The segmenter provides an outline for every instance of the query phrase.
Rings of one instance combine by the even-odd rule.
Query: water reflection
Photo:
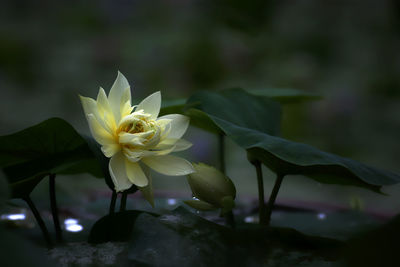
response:
[[[326,214],[324,213],[319,213],[318,212],[317,217],[319,220],[323,220],[326,219]]]
[[[79,232],[83,230],[83,226],[78,224],[71,224],[66,226],[66,230],[70,232]]]
[[[83,230],[83,226],[79,224],[77,219],[69,218],[65,220],[64,221],[66,231],[73,232],[79,232]]]
[[[69,218],[65,220],[64,223],[65,225],[69,225],[78,224],[78,220],[70,218]]]
[[[5,214],[1,215],[1,220],[12,220],[10,221],[24,220],[26,219],[26,215],[22,213],[18,214]]]
[[[177,200],[173,198],[168,198],[167,201],[168,205],[173,205],[177,204]]]
[[[248,216],[244,218],[244,221],[247,223],[255,223],[257,222],[257,218],[254,216]]]

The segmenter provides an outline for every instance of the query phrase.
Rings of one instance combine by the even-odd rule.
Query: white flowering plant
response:
[[[92,243],[130,240],[134,225],[139,216],[144,230],[153,224],[166,231],[165,237],[173,231],[188,233],[186,228],[203,226],[205,236],[213,229],[212,237],[225,235],[227,231],[239,240],[244,236],[234,230],[237,195],[240,195],[240,187],[236,188],[229,176],[235,179],[252,179],[257,182],[259,223],[264,226],[269,226],[274,205],[284,178],[290,175],[302,175],[320,183],[357,186],[379,193],[382,186],[400,183],[400,176],[395,173],[377,168],[323,151],[308,145],[291,141],[280,136],[281,104],[289,99],[293,102],[298,101],[299,92],[291,96],[272,94],[267,90],[248,91],[238,88],[219,91],[198,91],[185,100],[161,109],[162,93],[157,91],[138,103],[132,103],[130,85],[122,73],[118,72],[117,78],[108,93],[100,87],[96,99],[79,95],[91,137],[85,138],[67,122],[59,118],[52,118],[13,134],[0,136],[0,165],[6,179],[1,179],[0,206],[9,198],[19,198],[25,201],[35,217],[49,247],[54,245],[42,217],[31,197],[31,193],[44,178],[49,177],[50,206],[57,242],[62,243],[63,239],[56,198],[56,176],[88,173],[97,177],[104,177],[112,191],[109,214],[98,220],[92,227],[89,239]],[[153,172],[168,176],[185,176],[191,191],[183,192],[188,196],[178,200],[198,211],[218,210],[232,228],[229,231],[181,210],[166,214],[159,214],[134,210],[126,210],[127,195],[138,190],[142,192],[145,199],[154,207],[153,185],[151,176]],[[218,135],[218,147],[217,152],[219,169],[203,163],[193,163],[173,153],[184,151],[192,152],[192,156],[196,158],[196,140],[192,143],[182,139],[191,125]],[[254,166],[256,175],[239,176],[225,160],[226,149],[223,142],[228,138],[245,151],[249,164]],[[268,200],[264,201],[263,165],[277,175]],[[189,227],[184,220],[181,226],[174,224],[182,216],[195,222]],[[117,195],[121,195],[120,212],[115,212]],[[264,235],[264,227],[252,237]],[[190,240],[194,236],[190,235],[181,240]],[[326,215],[322,214],[318,218],[324,219]],[[151,246],[156,246],[158,242],[152,242]],[[207,160],[212,161],[211,155]]]
[[[117,77],[107,97],[104,89],[100,88],[96,99],[80,96],[85,115],[93,138],[101,145],[101,151],[109,159],[109,172],[116,192],[122,192],[135,185],[141,190],[149,186],[149,178],[142,169],[148,167],[162,174],[173,176],[180,176],[189,174],[194,171],[192,164],[185,159],[171,155],[169,153],[186,150],[191,147],[191,143],[181,138],[189,127],[189,117],[179,114],[170,114],[158,118],[161,105],[161,92],[156,92],[149,96],[135,106],[131,104],[131,88],[126,78],[119,71]]]

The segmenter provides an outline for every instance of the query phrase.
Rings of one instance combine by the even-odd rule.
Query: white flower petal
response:
[[[102,125],[110,134],[114,135],[114,134],[116,131],[116,126],[113,113],[104,113],[104,115],[102,121],[101,119]]]
[[[111,157],[120,151],[121,149],[120,145],[116,144],[106,144],[101,147],[101,149],[104,155],[109,158]]]
[[[94,117],[97,122],[97,123],[94,124],[98,124],[107,131],[111,135],[113,135],[113,131],[110,127],[109,123],[105,117],[100,116],[100,115],[97,103],[94,99],[86,97],[80,96],[80,98],[84,111],[85,114],[89,124],[89,128],[91,123],[89,118],[88,117],[89,114]]]
[[[88,116],[87,114],[87,118],[89,125],[90,130],[92,135],[97,142],[102,145],[109,144],[116,144],[115,140],[111,134],[106,130],[103,127],[98,121],[93,114],[89,114]]]
[[[142,157],[159,156],[165,155],[169,154],[174,151],[175,147],[176,146],[171,146],[171,147],[161,150],[152,150],[144,151]]]
[[[130,188],[132,184],[128,178],[125,165],[125,159],[122,153],[120,152],[116,154],[110,159],[109,165],[109,169],[110,175],[115,186],[115,191],[120,192]]]
[[[131,106],[131,101],[129,100],[130,101],[126,101],[125,104],[123,104],[120,108],[121,119],[129,115],[132,111],[134,107]]]
[[[114,115],[113,114],[109,101],[105,92],[103,88],[100,87],[97,97],[97,101],[96,99],[98,109],[100,114],[100,115],[104,115],[104,113],[109,113],[110,115]],[[114,118],[114,116],[111,117]]]
[[[121,142],[128,141],[131,139],[139,138],[144,139],[145,139],[151,135],[152,135],[155,133],[154,130],[148,130],[150,131],[135,133],[121,132],[119,133],[120,141]]]
[[[162,128],[165,128],[171,121],[172,123],[172,119],[163,119],[159,118],[158,120],[157,118],[157,122],[156,120],[158,126]]]
[[[156,151],[158,150],[156,150],[151,152],[155,152],[155,155],[161,156],[162,155],[166,155],[176,150],[174,149],[177,147],[173,146],[167,149],[161,150]]]
[[[173,152],[183,151],[188,149],[194,145],[190,142],[184,139],[179,139],[175,144],[175,150],[174,148]]]
[[[130,108],[131,106],[131,92],[129,84],[128,83],[129,89],[125,89],[125,90],[122,95],[120,103],[121,109],[121,114],[123,114],[122,109],[123,105],[127,104],[127,106],[128,104]]]
[[[186,175],[194,172],[194,169],[191,163],[184,159],[175,156],[167,155],[162,156],[154,156],[142,158],[142,162],[143,162],[151,168],[158,172],[166,175],[175,176]]]
[[[112,133],[116,131],[116,126],[115,117],[111,108],[107,97],[105,92],[103,88],[100,87],[100,89],[97,98],[97,106],[99,114],[103,119],[104,126],[106,126],[107,130]]]
[[[160,139],[161,135],[160,137],[161,132],[160,129],[156,129],[156,133],[155,131],[153,135],[150,139],[148,137],[147,141],[148,140],[145,144],[145,146],[149,149],[153,148],[154,147],[160,142]]]
[[[141,160],[142,158],[146,157],[157,156],[166,155],[174,151],[175,146],[173,146],[168,149],[162,150],[139,150],[135,149],[135,151],[130,150],[132,149],[127,148],[123,148],[124,155],[125,155],[127,159],[131,162],[137,162]]]
[[[98,110],[99,108],[100,113],[109,112],[111,112],[111,107],[110,107],[108,99],[106,94],[103,88],[100,87],[97,97],[97,101],[96,99]]]
[[[145,199],[149,202],[152,207],[154,207],[154,197],[153,188],[152,177],[150,171],[148,167],[144,165],[142,165],[143,170],[148,180],[148,185],[144,187],[139,187],[139,189],[142,193]]]
[[[111,89],[108,97],[109,103],[113,112],[115,119],[116,123],[118,124],[121,118],[121,106],[125,104],[127,100],[131,98],[130,93],[130,86],[126,78],[119,71],[116,79]]]
[[[169,139],[179,139],[183,136],[187,129],[189,125],[189,117],[183,115],[177,114],[170,114],[161,117],[157,120],[166,119],[170,119],[172,120],[170,124],[170,131],[168,136],[166,137]]]
[[[138,106],[136,107],[136,111],[143,110],[146,113],[152,114],[151,115],[150,119],[155,120],[158,116],[160,110],[161,104],[161,95],[160,91],[158,91],[149,96],[140,102]]]
[[[142,143],[147,140],[139,135],[123,132],[119,134],[119,143],[124,144],[135,146],[141,146],[145,145]]]
[[[85,115],[93,114],[97,117],[99,116],[98,112],[97,103],[94,99],[87,97],[86,97],[79,95],[84,111]]]
[[[142,150],[138,150],[132,151],[131,149],[124,147],[123,150],[123,152],[125,156],[128,160],[132,162],[136,162],[140,161],[143,156],[147,151]]]
[[[125,125],[129,123],[135,122],[139,122],[142,119],[147,119],[152,115],[148,114],[144,114],[143,112],[136,112],[136,111],[126,116],[122,117],[119,123],[119,126]]]
[[[157,126],[159,127],[161,131],[160,138],[160,142],[167,138],[168,134],[169,135],[171,127],[171,124],[172,120],[170,119],[158,119],[156,122]]]
[[[148,180],[146,176],[138,163],[134,163],[127,160],[125,162],[126,170],[128,178],[131,182],[137,186],[142,187],[144,187],[148,185]]]
[[[193,144],[186,140],[182,139],[165,139],[154,148],[164,150],[162,149],[167,149],[170,147],[174,146],[173,152],[182,151],[187,149],[191,147]]]

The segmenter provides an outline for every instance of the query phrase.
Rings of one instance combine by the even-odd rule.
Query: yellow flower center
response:
[[[122,119],[118,128],[116,132],[116,137],[119,144],[124,148],[131,150],[135,150],[136,148],[141,150],[145,148],[148,149],[158,144],[160,140],[160,135],[161,129],[157,124],[155,120],[150,119],[151,115],[143,112],[143,110],[139,110],[127,116]]]

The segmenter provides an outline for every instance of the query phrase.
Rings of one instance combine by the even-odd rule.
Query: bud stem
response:
[[[48,249],[53,248],[53,244],[50,237],[49,233],[43,220],[39,212],[33,202],[29,196],[27,196],[22,199],[28,204],[28,205],[32,212],[41,230],[43,236],[47,244]]]
[[[274,204],[276,200],[277,196],[278,193],[284,177],[284,175],[277,173],[277,177],[272,191],[270,196],[268,204],[266,208],[266,225],[269,225],[270,223],[272,211]]]
[[[233,213],[232,210],[228,212],[225,215],[226,224],[230,226],[231,228],[235,229],[236,227],[235,218]]]
[[[111,199],[109,210],[109,215],[110,215],[114,214],[115,210],[117,195],[116,191],[114,190],[112,190],[112,194]]]
[[[219,137],[218,141],[219,155],[220,169],[223,174],[226,175],[225,155],[225,137],[222,133],[217,136]],[[234,229],[236,225],[235,224],[235,218],[233,213],[232,210],[225,214],[225,221],[227,225]]]
[[[251,163],[255,166],[255,167],[257,175],[258,188],[259,208],[259,224],[262,225],[268,225],[266,209],[264,198],[264,191],[263,180],[262,169],[260,161],[256,160]]]
[[[122,193],[122,194],[120,202],[120,209],[119,211],[121,212],[126,210],[127,197],[128,193],[125,191],[123,192]]]
[[[225,157],[225,139],[224,134],[219,134],[219,156],[220,168],[221,172],[225,175],[226,174]]]

